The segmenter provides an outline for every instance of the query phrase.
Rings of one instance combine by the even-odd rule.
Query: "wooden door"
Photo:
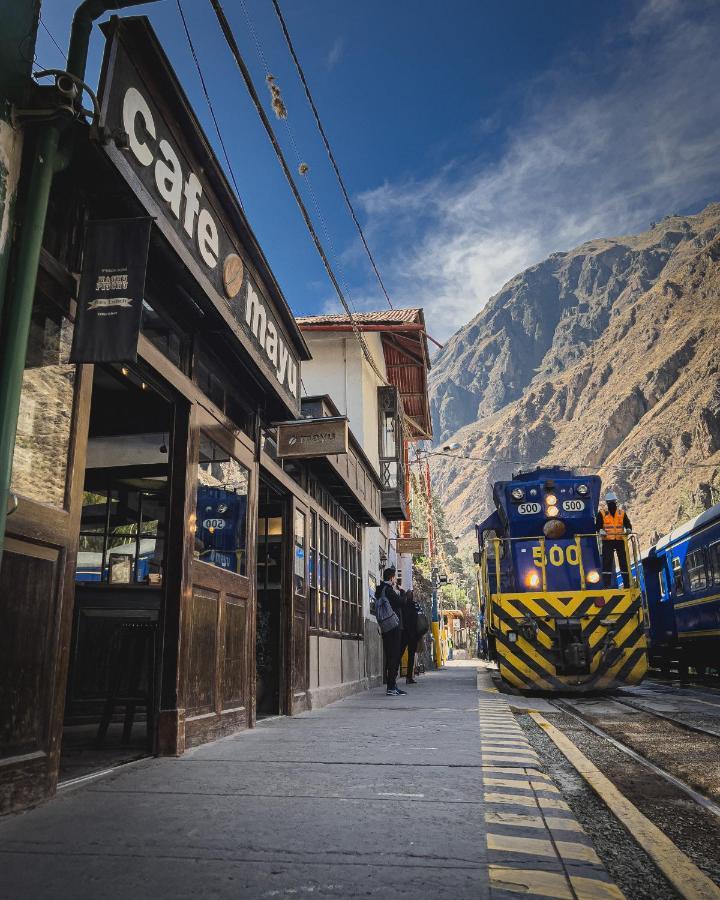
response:
[[[0,813],[16,810],[50,797],[56,789],[62,731],[66,678],[74,598],[74,573],[81,507],[92,374],[92,366],[77,367],[68,363],[71,323],[52,300],[71,289],[70,284],[50,285],[47,274],[41,270],[35,304],[24,379],[11,491],[18,497],[18,508],[8,517],[5,546],[0,573]]]
[[[288,531],[290,538],[289,544],[292,554],[292,562],[289,597],[289,629],[290,633],[288,666],[289,676],[289,695],[288,711],[292,714],[306,709],[308,705],[309,660],[308,605],[308,556],[310,517],[306,506],[294,498],[291,507],[291,527]]]
[[[183,619],[180,660],[185,716],[185,746],[190,747],[253,724],[255,687],[254,664],[255,553],[258,481],[257,470],[249,440],[230,432],[201,408],[194,406],[191,423],[191,446],[195,451],[195,460],[188,472],[190,527],[185,551],[190,555],[189,580],[183,601]]]

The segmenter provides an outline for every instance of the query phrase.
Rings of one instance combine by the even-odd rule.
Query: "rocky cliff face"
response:
[[[461,533],[490,511],[490,482],[543,462],[599,469],[605,487],[613,487],[622,498],[644,543],[704,506],[720,479],[720,204],[713,204],[695,217],[669,217],[640,235],[593,241],[567,253],[557,253],[512,279],[469,324],[453,336],[435,362],[430,386],[436,439],[461,442],[463,454],[481,458],[475,462],[435,458],[434,481],[452,528]]]

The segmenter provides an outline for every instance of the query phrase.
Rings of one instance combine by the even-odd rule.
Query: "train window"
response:
[[[708,580],[715,584],[720,584],[720,540],[707,547],[707,558]]]
[[[685,592],[682,575],[682,564],[679,557],[673,557],[672,561],[673,573],[674,587],[676,594],[682,594]]]
[[[703,548],[699,548],[688,554],[686,563],[689,583],[691,591],[698,591],[707,588],[707,575],[705,565],[705,556]]]
[[[658,572],[661,603],[668,600],[670,594],[669,589],[667,572],[664,567]]]

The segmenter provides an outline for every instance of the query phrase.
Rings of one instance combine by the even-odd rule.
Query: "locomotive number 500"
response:
[[[543,552],[540,546],[533,547],[533,560],[535,565],[540,568],[546,566],[548,562],[552,565],[558,567],[565,565],[578,566],[579,560],[578,549],[576,545],[569,545],[565,547],[554,543],[549,549],[544,559]]]

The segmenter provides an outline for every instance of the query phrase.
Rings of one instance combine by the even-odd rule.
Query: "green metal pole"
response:
[[[6,299],[5,315],[0,336],[0,566],[4,546],[13,459],[22,385],[42,241],[53,177],[57,169],[65,163],[69,154],[59,154],[60,139],[67,119],[41,126],[34,152],[28,188],[18,215],[20,231],[11,286]],[[144,0],[86,0],[76,10],[71,31],[67,71],[83,80],[85,72],[90,35],[95,19],[108,10],[139,4]]]
[[[14,273],[6,307],[0,346],[0,497],[2,501],[0,505],[0,564],[2,559],[16,431],[18,420],[20,400],[40,254],[50,192],[54,175],[61,130],[56,124],[44,127],[39,137],[34,152],[28,189],[21,206],[18,217],[22,235],[17,254]]]

